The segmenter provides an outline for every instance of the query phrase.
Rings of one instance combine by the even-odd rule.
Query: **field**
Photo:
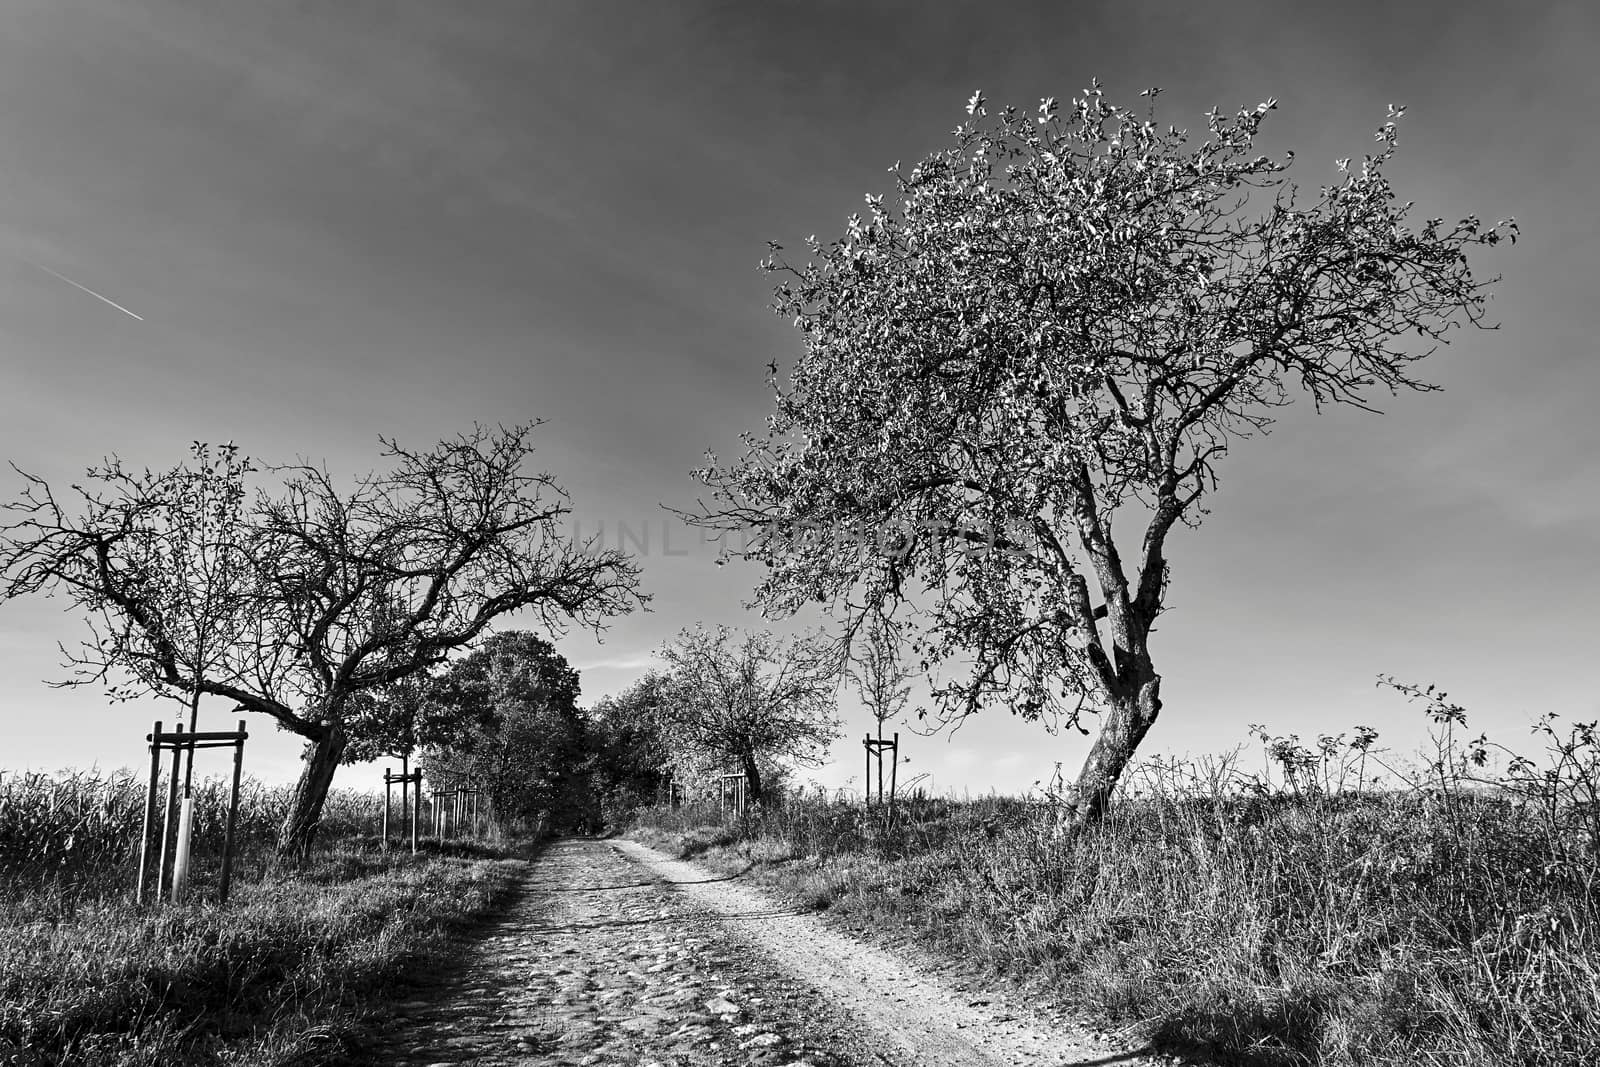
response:
[[[459,926],[495,909],[505,898],[513,876],[488,850],[455,849],[456,855],[382,853],[375,848],[376,799],[358,793],[334,793],[329,800],[325,849],[309,867],[287,870],[272,865],[269,847],[287,792],[250,784],[239,812],[243,849],[230,902],[224,907],[206,899],[215,880],[226,784],[206,781],[197,788],[195,906],[135,909],[130,901],[144,791],[129,775],[80,774],[7,776],[0,783],[0,1063],[22,1065],[73,1063],[88,1067],[335,1062],[360,1036],[363,1015]]]
[[[1370,739],[1308,747],[1291,738],[1263,740],[1287,779],[1242,774],[1234,760],[1144,765],[1104,827],[1076,838],[1061,833],[1051,801],[918,799],[902,804],[895,823],[816,795],[740,821],[708,808],[642,812],[632,835],[727,871],[744,870],[848,924],[908,934],[955,960],[978,961],[1031,992],[1148,1036],[1157,1046],[1252,1065],[1347,1064],[1574,1065],[1600,1063],[1600,892],[1592,798],[1596,767],[1593,731],[1545,732],[1552,749],[1541,761],[1511,759],[1495,782],[1486,781],[1477,743],[1457,744],[1445,720],[1435,754],[1410,775],[1367,776]]]

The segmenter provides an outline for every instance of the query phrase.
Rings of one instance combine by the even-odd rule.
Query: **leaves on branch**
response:
[[[833,243],[809,239],[803,266],[774,253],[763,265],[775,280],[774,312],[794,323],[804,345],[762,434],[746,434],[741,456],[696,472],[712,496],[687,518],[709,528],[748,533],[748,557],[766,566],[755,603],[779,616],[820,602],[858,621],[903,604],[923,630],[915,652],[928,666],[947,720],[1000,700],[1022,715],[1075,724],[1082,711],[1131,700],[1155,678],[1147,638],[1166,600],[1166,538],[1176,524],[1197,524],[1228,449],[1270,429],[1273,412],[1300,391],[1321,404],[1371,406],[1378,392],[1430,388],[1412,369],[1457,327],[1484,324],[1485,286],[1468,269],[1467,250],[1517,235],[1514,222],[1486,228],[1477,218],[1412,225],[1384,173],[1395,152],[1398,108],[1377,134],[1378,149],[1309,199],[1287,180],[1291,160],[1260,155],[1254,141],[1275,100],[1230,115],[1212,110],[1201,136],[1154,122],[1154,89],[1148,118],[1107,102],[1097,84],[1063,110],[1048,98],[1033,116],[1008,108],[991,115],[976,93],[951,146],[896,174],[897,203],[873,196]]]

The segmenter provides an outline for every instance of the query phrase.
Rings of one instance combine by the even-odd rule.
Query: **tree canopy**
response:
[[[663,674],[652,670],[619,694],[601,699],[589,710],[588,727],[591,748],[594,754],[593,779],[597,800],[608,823],[627,809],[655,802],[659,790],[672,777],[672,753],[662,720],[661,707],[670,680]]]
[[[1109,104],[1096,85],[1064,109],[1048,98],[1031,114],[1007,107],[994,114],[976,93],[950,147],[895,175],[897,202],[873,195],[837,241],[808,241],[804,264],[788,262],[778,245],[764,267],[776,277],[775,309],[798,329],[803,349],[786,381],[772,374],[776,405],[764,433],[746,435],[742,455],[696,472],[713,493],[694,520],[713,528],[754,530],[747,555],[766,566],[755,600],[779,616],[817,602],[843,613],[851,631],[874,614],[916,617],[918,665],[935,676],[939,713],[951,721],[998,702],[1025,716],[1076,725],[1087,711],[1104,713],[1103,727],[1079,777],[1074,813],[1080,823],[1099,816],[1122,769],[1162,706],[1148,638],[1166,600],[1168,535],[1177,525],[1198,523],[1228,449],[1269,429],[1274,411],[1300,392],[1317,404],[1371,405],[1379,392],[1429,388],[1413,368],[1457,327],[1484,324],[1485,288],[1468,267],[1468,251],[1515,235],[1515,225],[1428,218],[1415,225],[1387,179],[1402,109],[1392,109],[1364,160],[1339,160],[1336,181],[1307,197],[1286,177],[1292,159],[1262,156],[1253,145],[1273,101],[1232,115],[1211,111],[1202,138],[1155,121],[1153,91],[1148,114]]]
[[[549,642],[534,633],[512,631],[493,634],[441,674],[431,689],[431,700],[454,711],[446,717],[456,728],[440,732],[423,756],[424,774],[439,788],[468,785],[485,790],[494,819],[504,827],[551,817],[579,821],[590,805],[585,774],[589,748],[585,721],[577,703],[580,691],[579,675]]]

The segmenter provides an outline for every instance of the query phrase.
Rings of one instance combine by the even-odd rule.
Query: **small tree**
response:
[[[1368,405],[1375,390],[1428,389],[1410,371],[1454,327],[1483,322],[1485,290],[1468,269],[1467,251],[1516,232],[1467,218],[1451,227],[1434,218],[1413,229],[1387,178],[1400,110],[1377,132],[1378,149],[1304,205],[1284,174],[1290,165],[1256,153],[1253,142],[1272,101],[1230,117],[1213,110],[1204,142],[1106,101],[1096,86],[1064,112],[1048,98],[1032,116],[1008,107],[993,117],[976,94],[950,148],[897,175],[898,205],[873,196],[836,243],[810,242],[803,267],[774,256],[765,266],[780,276],[774,308],[799,329],[805,349],[777,396],[767,433],[749,436],[739,460],[697,472],[715,497],[694,519],[710,528],[756,530],[747,555],[769,567],[755,597],[763,609],[783,615],[811,601],[835,606],[852,625],[901,601],[925,612],[920,661],[941,680],[934,693],[945,722],[1001,701],[1023,716],[1077,725],[1085,709],[1104,716],[1073,792],[1072,824],[1095,821],[1163,704],[1149,638],[1167,597],[1167,538],[1176,525],[1198,523],[1222,457],[1235,442],[1264,432],[1297,385],[1317,404]]]
[[[747,800],[755,805],[763,800],[762,764],[772,761],[818,762],[822,750],[839,735],[834,705],[841,664],[834,644],[817,635],[786,641],[766,632],[740,634],[723,626],[711,630],[698,626],[682,630],[660,653],[669,668],[669,681],[662,695],[662,718],[668,745],[690,757],[698,755],[736,763],[745,777]]]
[[[63,505],[40,478],[29,476],[22,498],[4,507],[14,520],[0,529],[1,598],[61,591],[100,628],[76,659],[77,683],[124,673],[135,687],[220,696],[307,739],[304,768],[280,834],[279,853],[303,858],[312,847],[325,796],[350,739],[352,700],[443,662],[449,652],[473,641],[496,619],[525,609],[546,630],[560,633],[573,622],[599,631],[607,619],[641,604],[637,567],[621,553],[571,541],[563,531],[569,499],[549,474],[526,471],[534,425],[495,430],[479,428],[420,452],[384,441],[390,470],[362,477],[344,491],[325,470],[305,463],[273,468],[283,487],[276,495],[258,494],[244,521],[250,583],[223,600],[231,640],[208,643],[205,669],[196,670],[163,610],[172,589],[185,587],[184,571],[147,547],[183,515],[181,497],[160,477],[129,475],[115,462],[91,472],[75,509]]]
[[[182,701],[193,710],[201,681],[226,673],[231,650],[247,633],[257,592],[247,524],[242,514],[246,476],[255,468],[230,444],[215,451],[198,441],[191,446],[191,460],[164,471],[129,471],[115,456],[87,471],[86,481],[98,488],[71,487],[80,516],[70,523],[49,484],[21,471],[25,486],[18,499],[0,508],[11,520],[0,526],[0,600],[46,591],[60,591],[88,611],[90,637],[77,652],[63,648],[70,677],[53,685],[104,684],[116,701],[149,693]]]
[[[0,528],[0,599],[42,589],[63,549],[79,553],[59,574],[60,585],[76,600],[91,606],[90,638],[78,653],[63,649],[71,676],[60,685],[106,684],[114,701],[147,693],[184,703],[190,732],[196,731],[204,684],[227,675],[232,648],[248,631],[257,589],[249,545],[245,480],[254,467],[231,443],[217,449],[195,441],[188,462],[160,472],[128,470],[114,457],[87,473],[99,490],[71,487],[85,516],[80,529],[62,531],[42,553],[31,553],[26,546],[40,547],[35,520],[59,510],[49,485],[26,474],[22,497],[5,510],[18,517]],[[180,822],[173,877],[176,896],[181,900],[187,877],[186,815]],[[182,797],[190,804],[195,753],[191,746],[184,755]],[[108,584],[130,592],[124,603],[105,591]],[[109,676],[112,665],[120,667],[128,680]]]
[[[909,682],[916,675],[904,666],[901,656],[901,640],[892,623],[880,617],[875,617],[868,622],[862,646],[853,654],[848,673],[863,703],[875,720],[877,738],[882,740],[884,724],[902,714],[910,696]]]
[[[915,676],[902,662],[900,637],[894,623],[880,616],[874,616],[868,621],[861,647],[853,652],[847,672],[864,704],[875,720],[876,738],[880,744],[876,750],[879,800],[883,799],[884,724],[902,714],[910,696],[909,681]],[[863,795],[871,799],[871,782],[863,781]],[[898,742],[891,746],[893,760],[899,760]],[[890,803],[892,811],[895,775],[891,774]]]

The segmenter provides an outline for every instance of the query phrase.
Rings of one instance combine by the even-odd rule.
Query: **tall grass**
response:
[[[361,1017],[429,954],[442,948],[452,926],[492,910],[506,898],[515,880],[512,870],[473,848],[475,860],[442,855],[436,842],[420,857],[376,850],[381,799],[349,790],[331,792],[324,810],[321,854],[311,866],[279,869],[271,851],[291,793],[247,779],[241,789],[233,898],[225,908],[206,901],[217,881],[230,782],[213,778],[195,783],[193,905],[136,910],[131,902],[148,783],[129,773],[65,772],[56,775],[7,774],[0,778],[0,1063],[29,1066],[65,1063],[92,1066],[344,1063],[361,1037]]]
[[[42,886],[89,895],[131,888],[136,871],[148,782],[130,772],[66,771],[57,774],[0,772],[0,897],[35,892]],[[290,802],[290,787],[272,787],[247,777],[242,783],[236,832],[240,854],[260,865],[272,845]],[[195,781],[193,843],[197,881],[209,878],[220,861],[231,781],[222,778],[206,778]],[[324,807],[322,835],[327,842],[377,833],[381,798],[353,790],[332,790]],[[158,842],[169,780],[163,775],[158,784],[155,834]]]
[[[0,1063],[38,1067],[63,1063],[83,1067],[180,1067],[349,1063],[363,1036],[363,1017],[446,945],[453,927],[488,912],[507,898],[516,879],[509,864],[349,849],[340,846],[308,868],[244,885],[226,908],[211,904],[136,911],[124,900],[81,901],[69,914],[30,915],[17,910],[0,922]]]
[[[708,811],[648,812],[638,833],[726,867],[760,863],[768,876],[813,905],[915,933],[935,947],[975,960],[1115,1022],[1137,1025],[1162,1046],[1206,1051],[1245,1064],[1486,1064],[1548,1067],[1600,1063],[1600,839],[1581,797],[1600,777],[1592,726],[1559,733],[1546,721],[1549,752],[1537,760],[1513,756],[1496,776],[1487,739],[1458,740],[1465,714],[1420,690],[1438,727],[1436,750],[1415,769],[1391,767],[1375,785],[1370,732],[1311,746],[1292,738],[1264,738],[1276,775],[1241,773],[1234,761],[1150,763],[1130,778],[1106,823],[1080,836],[1062,833],[1058,804],[1001,798],[909,801],[894,826],[853,806],[802,797],[737,822]]]

